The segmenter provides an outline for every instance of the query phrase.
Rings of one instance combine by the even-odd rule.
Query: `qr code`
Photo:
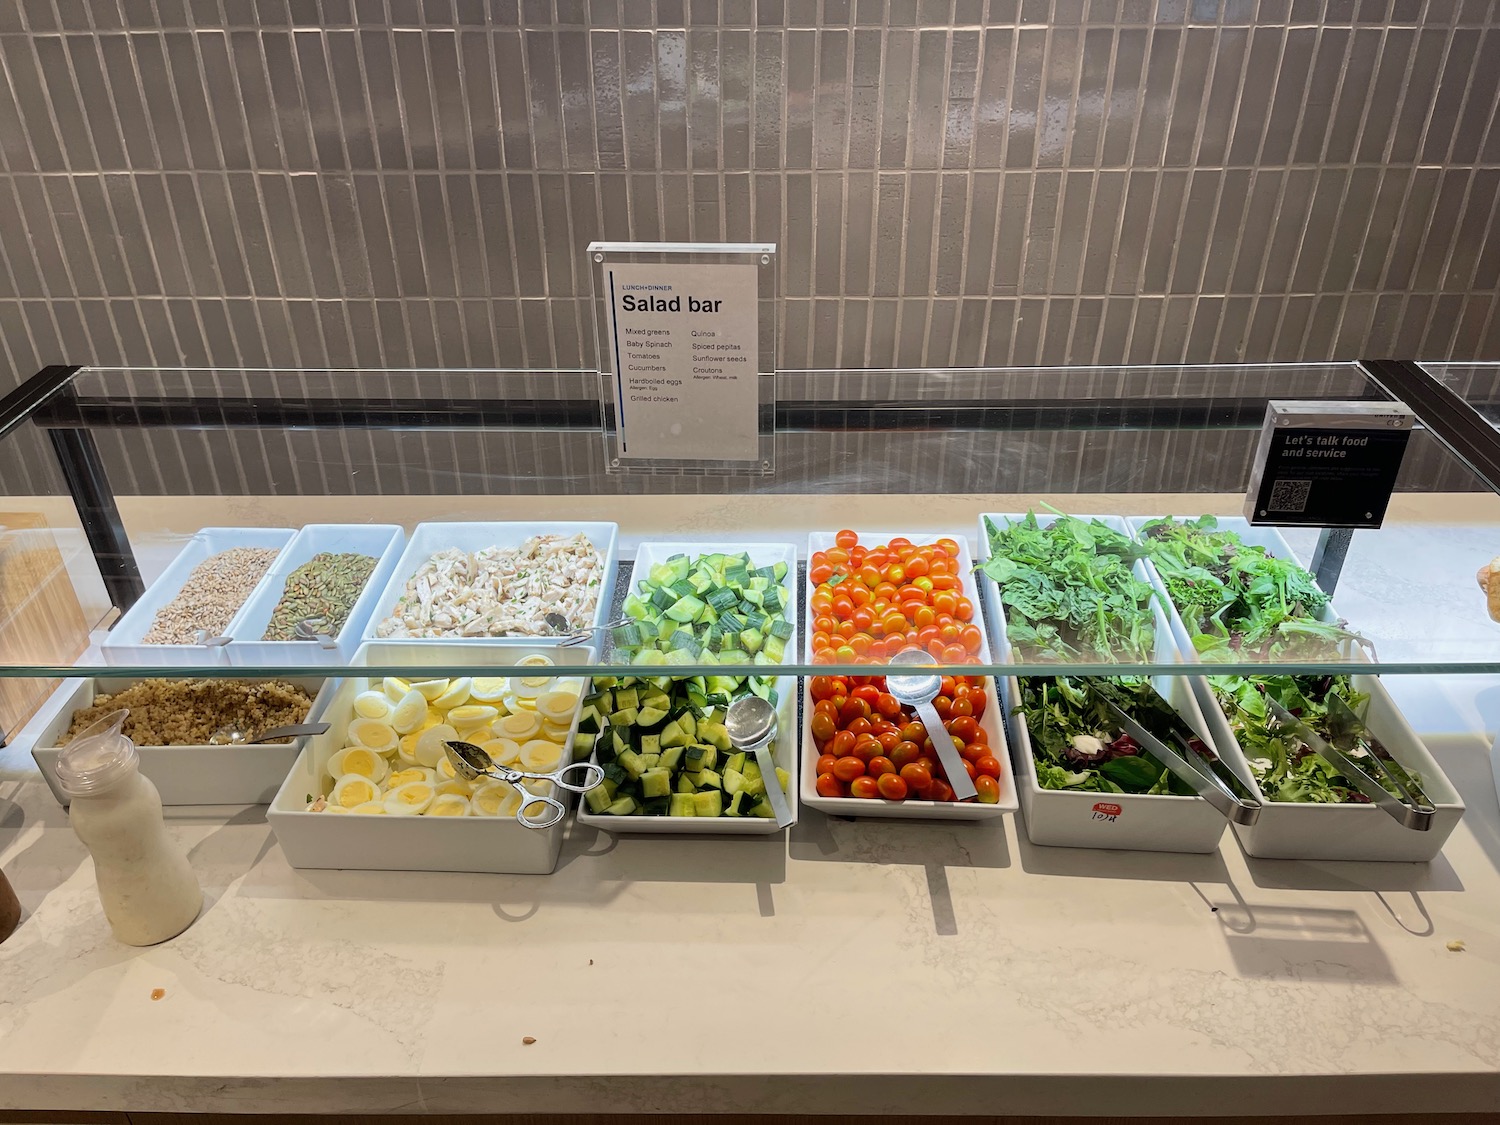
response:
[[[1308,480],[1277,480],[1273,485],[1267,510],[1279,512],[1300,513],[1306,510],[1312,482]]]

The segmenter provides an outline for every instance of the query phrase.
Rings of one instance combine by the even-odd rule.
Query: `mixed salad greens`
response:
[[[1375,755],[1415,793],[1421,793],[1419,777],[1402,767],[1366,729],[1363,721],[1370,697],[1353,689],[1348,675],[1211,677],[1214,694],[1244,752],[1254,777],[1268,801],[1306,803],[1369,803],[1368,798],[1328,760],[1313,751],[1267,711],[1266,696],[1270,696],[1325,740],[1347,752],[1357,746]],[[1329,708],[1334,698],[1340,699],[1347,708]],[[1386,783],[1393,795],[1397,789]]]
[[[989,557],[978,569],[998,584],[1007,622],[1007,636],[1020,659],[1040,662],[1094,660],[1113,662],[1150,661],[1154,646],[1153,589],[1131,571],[1142,552],[1141,546],[1098,520],[1087,521],[1061,514],[1044,528],[1032,512],[1025,519],[1002,528],[986,517]]]
[[[1144,550],[1158,572],[1201,657],[1206,660],[1314,658],[1346,641],[1364,642],[1342,624],[1318,621],[1330,599],[1294,560],[1273,557],[1262,547],[1246,544],[1235,532],[1219,529],[1215,517],[1207,515],[1191,521],[1153,520],[1140,527]]]
[[[1121,732],[1098,695],[1087,690],[1087,680],[1061,677],[1022,679],[1018,712],[1023,715],[1029,731],[1039,784],[1043,789],[1109,793],[1192,795],[1193,790],[1164,767],[1127,734]],[[1170,744],[1168,732],[1174,715],[1167,703],[1142,677],[1122,677],[1111,681],[1122,706],[1141,725]],[[1195,739],[1189,745],[1211,762],[1214,757],[1206,745]]]

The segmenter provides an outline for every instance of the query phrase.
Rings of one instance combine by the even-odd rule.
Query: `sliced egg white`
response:
[[[386,720],[394,706],[394,702],[381,690],[372,690],[362,692],[354,698],[353,709],[358,717],[376,720]]]
[[[571,729],[571,721],[563,723],[555,723],[548,721],[542,724],[540,736],[561,744],[567,742],[569,733]]]
[[[439,782],[435,785],[435,792],[439,797],[450,794],[455,794],[463,796],[467,799],[473,792],[475,788],[474,784],[457,778]]]
[[[521,749],[521,744],[511,738],[498,737],[480,745],[497,765],[513,767],[520,761]]]
[[[516,667],[520,668],[541,667],[553,666],[555,662],[547,655],[539,653],[523,655],[516,661]]]
[[[427,699],[413,687],[404,695],[394,708],[389,718],[390,724],[397,733],[405,735],[417,731],[427,716]]]
[[[520,759],[522,767],[531,772],[549,772],[555,769],[563,762],[563,749],[553,742],[541,739],[534,739],[526,742],[521,746]]]
[[[520,711],[507,716],[493,724],[493,728],[501,737],[510,738],[520,742],[533,738],[541,731],[542,720],[538,715],[529,711]]]
[[[388,790],[397,788],[403,785],[415,782],[423,782],[436,785],[437,777],[435,770],[419,766],[393,771],[385,780],[385,785]]]
[[[359,775],[378,783],[382,781],[388,772],[388,767],[384,758],[375,751],[367,747],[357,745],[344,748],[331,756],[328,763],[328,772],[336,779],[351,775]]]
[[[411,685],[407,680],[396,677],[385,677],[382,682],[382,690],[392,704],[399,703],[411,689]]]
[[[550,690],[554,678],[546,676],[518,676],[511,679],[511,694],[518,699],[533,699]]]
[[[445,679],[435,679],[412,683],[412,688],[420,693],[426,701],[431,702],[439,698],[449,687],[449,681]]]
[[[521,797],[515,786],[503,781],[492,781],[475,790],[470,800],[469,816],[506,817],[514,816],[516,811],[520,807]]]
[[[499,710],[492,706],[480,704],[468,704],[452,708],[447,715],[447,722],[461,732],[491,723],[499,717]]]
[[[440,694],[431,700],[434,706],[442,710],[448,710],[462,705],[467,702],[470,696],[472,680],[468,677],[460,677],[449,682],[447,688]]]
[[[360,805],[380,800],[381,793],[379,784],[367,777],[356,774],[347,774],[337,781],[329,798],[331,802],[351,809]]]
[[[347,810],[349,812],[353,814],[368,815],[383,815],[387,811],[382,802],[377,800],[362,804]]]
[[[386,792],[382,802],[388,815],[419,815],[425,812],[435,799],[435,786],[426,782],[411,782]]]
[[[390,724],[383,720],[367,718],[356,718],[349,724],[348,735],[350,739],[379,753],[394,753],[398,748],[400,736]]]
[[[467,816],[469,811],[470,803],[468,796],[455,793],[449,793],[436,796],[426,811],[426,816]]]
[[[345,815],[350,814],[353,810],[344,807],[340,805],[327,804],[320,812]]]
[[[508,690],[508,682],[506,678],[500,677],[476,677],[471,680],[470,689],[470,698],[473,702],[492,704],[502,700]]]
[[[551,691],[537,697],[536,702],[537,712],[545,719],[560,723],[570,723],[571,718],[579,703],[579,694],[564,689]]]
[[[445,724],[440,724],[422,732],[417,741],[415,749],[415,756],[421,765],[435,769],[439,762],[446,759],[446,741],[458,739],[457,731],[452,727]]]

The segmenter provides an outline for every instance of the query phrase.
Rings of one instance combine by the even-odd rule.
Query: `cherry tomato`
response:
[[[815,773],[820,776],[824,774],[831,773],[838,756],[832,753],[823,753],[817,760],[815,768]]]
[[[833,569],[828,563],[824,562],[819,564],[810,565],[808,573],[809,580],[815,584],[820,584],[827,581],[833,574]]]
[[[851,753],[855,743],[855,736],[847,731],[837,731],[828,744],[826,752],[836,757],[846,756]],[[820,769],[818,773],[826,772]]]
[[[880,597],[880,588],[882,580],[881,570],[867,563],[856,572],[856,577],[859,583],[874,593],[876,597]]]
[[[982,633],[977,626],[971,624],[963,627],[961,631],[961,642],[968,653],[978,655],[983,645]]]
[[[873,725],[868,718],[855,718],[847,724],[844,729],[856,736],[856,740],[863,735],[873,735]]]
[[[939,779],[934,779],[925,795],[925,799],[936,801],[953,801],[954,793],[951,787],[946,781]]]
[[[973,706],[971,700],[967,695],[953,700],[950,705],[949,712],[954,718],[967,717],[973,717]]]
[[[963,622],[968,622],[973,619],[975,611],[974,604],[969,598],[960,596],[957,600],[957,605],[953,615]]]
[[[874,777],[897,772],[896,767],[889,758],[878,754],[866,763],[866,773],[870,776]]]
[[[874,709],[882,693],[876,685],[867,683],[854,688],[851,692],[851,698],[862,700]]]
[[[927,763],[920,761],[912,761],[900,767],[900,775],[908,784],[911,789],[920,794],[924,794],[933,782],[933,777],[931,769]]]
[[[1001,765],[998,759],[991,755],[985,754],[974,763],[980,775],[998,779],[1001,775]]]
[[[887,566],[884,572],[883,576],[885,580],[899,586],[905,581],[906,573],[904,566],[899,563],[894,563]]]
[[[821,715],[826,715],[837,722],[839,715],[840,704],[832,699],[821,699],[814,706],[814,716]]]
[[[893,730],[881,731],[877,736],[883,751],[888,755],[901,741],[899,733]]]
[[[953,615],[957,607],[957,598],[949,592],[936,593],[932,599],[932,605],[939,614]]]
[[[918,743],[902,740],[889,750],[888,756],[898,770],[903,769],[906,765],[916,761],[920,755],[921,749]]]
[[[877,787],[880,796],[888,800],[899,801],[905,800],[909,793],[909,785],[899,774],[891,773],[881,774],[877,781]]]
[[[850,697],[841,705],[839,715],[840,723],[848,730],[851,723],[862,718],[867,720],[870,713],[869,705],[863,700],[856,697]],[[855,735],[862,732],[858,730],[854,730]]]
[[[902,726],[899,732],[903,740],[919,744],[925,736],[925,730],[922,724],[918,721],[913,720]]]
[[[846,756],[836,760],[832,773],[838,781],[848,782],[865,775],[865,763],[856,757]]]
[[[934,590],[951,592],[959,588],[959,580],[954,574],[934,574],[930,576],[930,581]]]
[[[873,735],[862,736],[852,752],[852,756],[866,764],[867,772],[869,762],[875,758],[882,755],[883,748]]]
[[[900,715],[901,711],[901,705],[895,698],[887,692],[877,692],[875,703],[875,709],[883,716],[890,718]]]
[[[936,545],[944,551],[950,558],[957,559],[960,553],[959,545],[956,540],[947,537],[938,539]]]
[[[840,797],[845,795],[843,786],[831,772],[817,776],[816,790],[819,795],[825,797]]]
[[[873,595],[868,588],[857,582],[848,584],[848,596],[858,612],[858,608],[865,606],[873,600]]]
[[[887,636],[895,636],[904,634],[907,624],[907,617],[898,611],[889,611],[883,615],[881,623],[883,630]]]
[[[947,728],[950,733],[966,742],[972,741],[978,729],[978,723],[970,716],[964,714],[954,718],[947,724]]]
[[[936,611],[929,605],[921,605],[916,610],[912,618],[914,624],[920,629],[926,628],[935,625],[937,616]]]
[[[978,795],[977,799],[979,803],[995,804],[999,802],[1000,795],[998,781],[992,776],[982,774],[974,779],[975,787]]]
[[[815,714],[811,721],[811,732],[820,745],[832,739],[836,731],[835,721],[825,714]]]
[[[825,676],[816,676],[811,679],[809,686],[810,694],[815,701],[821,701],[829,698],[835,694],[847,694],[841,687],[842,681],[835,677]]]
[[[873,777],[861,776],[853,780],[850,784],[850,792],[852,797],[864,799],[874,799],[879,797],[879,789],[877,780]]]
[[[848,620],[852,614],[855,606],[849,595],[841,592],[835,595],[832,602],[832,613],[838,620]]]
[[[826,550],[825,555],[828,562],[837,568],[849,562],[850,558],[850,553],[848,549],[840,547],[837,547]]]
[[[852,530],[844,529],[838,531],[835,537],[835,541],[838,547],[846,549],[852,548],[858,544],[858,534]]]
[[[863,657],[867,655],[872,651],[875,639],[865,632],[857,632],[848,638],[849,647],[853,649],[856,654]]]
[[[933,707],[940,718],[945,719],[949,718],[954,705],[952,700],[940,695],[933,700]]]
[[[929,560],[924,556],[918,553],[908,560],[905,566],[907,576],[914,579],[929,574]]]

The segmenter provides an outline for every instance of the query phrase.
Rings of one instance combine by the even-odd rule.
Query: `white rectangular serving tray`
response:
[[[1367,727],[1401,765],[1416,772],[1436,811],[1431,829],[1421,832],[1405,828],[1374,804],[1303,804],[1266,801],[1255,826],[1233,826],[1245,852],[1258,858],[1426,862],[1436,857],[1461,819],[1465,807],[1459,794],[1401,713],[1376,676],[1360,674],[1351,676],[1352,687],[1371,696]],[[1222,755],[1234,754],[1241,762],[1246,758],[1214,696],[1207,676],[1195,677],[1195,686],[1216,747]],[[1219,528],[1237,533],[1245,543],[1265,547],[1272,556],[1296,560],[1296,555],[1275,528],[1251,526],[1244,518],[1218,517]],[[1198,660],[1187,629],[1174,604],[1169,611],[1174,635],[1185,660]],[[1147,567],[1153,585],[1167,598],[1166,587],[1149,561]],[[1140,527],[1154,517],[1132,517],[1128,522],[1138,538]],[[1337,622],[1339,617],[1331,602],[1318,619]]]
[[[406,534],[401,526],[389,524],[309,524],[298,531],[257,590],[229,626],[226,633],[235,639],[225,647],[232,666],[274,666],[347,665],[352,661],[377,600],[387,586],[401,554]],[[357,553],[373,557],[378,561],[330,649],[309,641],[263,641],[271,616],[283,596],[288,575],[318,554],[323,553]]]
[[[1037,845],[1125,850],[1206,853],[1216,851],[1228,821],[1207,802],[1196,796],[1094,793],[1044,789],[1039,784],[1028,723],[1015,709],[1021,704],[1019,679],[1006,676],[1001,687],[1027,835]],[[1173,705],[1187,724],[1221,757],[1188,677],[1164,675],[1152,677],[1153,686]],[[1012,661],[999,585],[985,576],[975,574],[983,593],[985,612],[997,631],[996,647],[1003,662]],[[1168,617],[1160,603],[1153,600],[1156,636],[1154,658],[1160,662],[1176,662],[1178,658]],[[1086,521],[1096,518],[1112,529],[1130,536],[1126,522],[1118,517],[1081,515],[1074,517]],[[1022,514],[986,514],[1001,527],[1025,518]],[[982,514],[978,525],[982,556],[988,559],[988,536]],[[1133,570],[1139,580],[1150,581],[1143,565],[1138,561]],[[1045,527],[1057,518],[1050,514],[1037,514],[1038,523]],[[1248,780],[1248,769],[1239,763],[1231,764],[1237,775]]]
[[[139,600],[114,626],[99,646],[104,663],[115,666],[158,667],[188,665],[224,665],[229,659],[222,646],[144,644],[142,638],[150,631],[158,612],[178,595],[196,567],[213,555],[238,547],[275,548],[283,552],[297,533],[289,528],[207,527],[192,535],[179,553]],[[280,560],[278,558],[236,613],[252,602]]]
[[[787,618],[794,628],[785,648],[789,662],[798,654],[797,604],[793,586],[798,568],[795,545],[768,543],[672,542],[646,542],[638,548],[632,577],[645,575],[651,567],[678,553],[693,557],[716,553],[729,554],[748,553],[753,566],[769,566],[781,561],[788,564],[787,577],[780,583],[789,610]],[[579,805],[579,822],[614,834],[764,835],[780,831],[774,819],[753,817],[696,818],[656,816],[618,817],[591,813],[585,805]],[[776,678],[778,737],[772,751],[775,761],[796,780],[798,752],[796,700],[798,679],[784,676]],[[788,787],[787,797],[794,824],[799,811],[795,782]],[[657,665],[641,667],[642,674],[668,674],[669,669]]]
[[[615,816],[591,813],[582,803],[577,814],[579,823],[614,834],[662,834],[708,836],[734,836],[767,835],[782,831],[775,819],[751,816],[707,818],[661,816]],[[773,758],[779,767],[786,770],[793,782],[788,786],[786,795],[793,824],[800,814],[796,783],[798,754],[797,707],[797,677],[776,677],[778,734],[771,748]],[[642,673],[662,672],[662,666],[642,667]],[[597,763],[597,755],[592,753],[589,760]]]
[[[592,624],[596,626],[606,621],[611,608],[618,564],[618,524],[611,522],[423,522],[416,527],[362,631],[365,641],[434,644],[546,645],[547,637],[385,638],[378,636],[379,624],[390,616],[408,581],[432,555],[443,549],[452,548],[473,552],[489,547],[518,548],[531,536],[547,534],[569,536],[581,532],[588,537],[600,554],[603,570],[599,595]]]
[[[998,803],[987,804],[976,801],[942,802],[913,798],[902,801],[822,796],[816,792],[817,746],[810,727],[814,704],[810,697],[803,700],[803,754],[799,778],[802,800],[808,806],[833,816],[950,821],[981,821],[1013,813],[1018,807],[1016,779],[1007,754],[1007,741],[1001,715],[1002,705],[993,676],[982,679],[988,702],[978,724],[986,733],[991,751],[1001,764]],[[881,668],[871,668],[872,673],[880,674]]]
[[[337,816],[306,812],[307,796],[328,792],[327,761],[345,742],[355,696],[380,682],[354,676],[337,682],[319,717],[333,725],[326,734],[309,739],[268,809],[267,818],[290,865],[296,868],[366,870],[443,871],[548,875],[556,867],[567,819],[548,829],[525,828],[513,817]],[[356,655],[356,665],[393,666],[407,662],[425,678],[440,677],[445,659],[460,667],[474,664],[474,648],[462,642],[401,641],[363,645]],[[562,650],[552,646],[492,646],[484,653],[500,675],[527,655],[544,654],[558,664],[592,663],[596,653],[585,645]],[[567,791],[554,788],[554,795],[567,804],[573,798]],[[578,714],[575,710],[569,741],[577,733]],[[563,677],[584,687],[582,677]]]
[[[164,805],[256,805],[270,802],[308,741],[305,736],[286,744],[223,746],[137,746],[141,773],[155,783]],[[53,795],[65,806],[70,802],[56,782],[55,767],[75,710],[92,705],[97,694],[116,692],[141,681],[139,676],[106,675],[95,678],[68,680],[59,688],[61,708],[39,735],[31,753]],[[312,722],[333,692],[336,681],[315,677],[279,677],[306,690],[314,697],[308,720]],[[260,682],[259,677],[241,682]]]

